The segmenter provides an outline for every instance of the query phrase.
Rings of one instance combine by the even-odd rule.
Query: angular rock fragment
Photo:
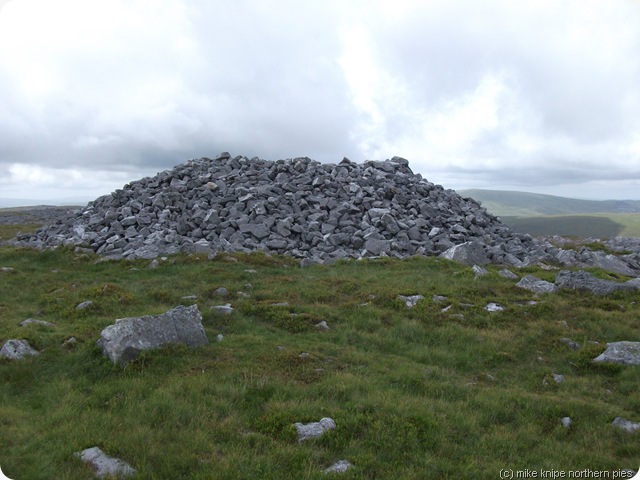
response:
[[[527,275],[520,280],[520,281],[516,283],[516,286],[536,293],[553,293],[557,291],[558,287],[554,284],[550,282],[545,281],[536,277],[532,275]]]
[[[619,342],[615,342],[607,343],[607,349],[601,354],[592,361],[598,363],[605,362],[609,362],[627,365],[640,365],[640,342],[621,341]]]
[[[398,299],[404,302],[407,307],[407,308],[411,308],[415,306],[420,300],[424,299],[423,295],[416,294],[418,295],[414,295],[408,296],[398,295]]]
[[[0,356],[12,360],[19,360],[24,358],[28,356],[34,356],[39,354],[39,352],[31,347],[27,340],[19,339],[11,339],[6,342],[0,350]]]
[[[504,306],[494,302],[490,302],[483,308],[489,312],[496,312],[505,310]]]
[[[568,338],[564,337],[559,339],[561,342],[566,344],[571,350],[579,350],[581,346],[580,345],[580,344]]]
[[[485,265],[491,262],[486,253],[481,243],[477,241],[470,241],[451,247],[440,255],[441,257],[471,266],[478,265]]]
[[[136,470],[122,460],[107,455],[98,447],[92,447],[76,453],[74,455],[84,462],[90,464],[94,471],[96,476],[100,478],[121,477],[131,476],[136,473]]]
[[[143,350],[154,349],[169,344],[183,344],[189,347],[194,347],[209,344],[202,323],[202,318],[196,304],[190,307],[180,306],[159,315],[127,318],[116,320],[115,324],[109,326],[102,330],[101,337],[97,342],[106,356],[116,364],[125,364],[135,359]]]
[[[325,432],[336,428],[336,424],[334,420],[328,417],[324,417],[319,422],[315,422],[304,424],[298,422],[294,424],[297,430],[299,443],[309,439],[322,436]]]

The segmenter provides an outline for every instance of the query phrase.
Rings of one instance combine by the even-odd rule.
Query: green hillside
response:
[[[469,190],[458,190],[459,194],[465,197],[470,197],[480,202],[487,210],[495,215],[502,216],[527,217],[541,215],[568,215],[602,213],[640,213],[640,200],[607,200],[601,201],[576,199],[550,195],[538,194],[526,192],[471,189]]]
[[[504,223],[516,231],[537,236],[557,235],[573,237],[586,237],[609,238],[617,236],[640,237],[640,200],[608,200],[604,201],[584,200],[524,192],[487,190],[459,190],[458,194],[478,200],[490,213],[501,217]]]

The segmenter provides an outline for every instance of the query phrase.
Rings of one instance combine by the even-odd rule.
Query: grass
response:
[[[637,368],[594,364],[589,361],[603,350],[605,342],[638,339],[638,295],[627,293],[604,298],[569,291],[538,297],[497,274],[502,267],[489,266],[489,274],[476,280],[471,269],[439,258],[384,259],[340,262],[300,269],[293,260],[259,253],[224,255],[212,260],[197,256],[173,255],[151,270],[146,260],[107,262],[66,250],[39,252],[4,247],[0,252],[0,266],[14,267],[12,272],[0,272],[0,340],[25,337],[42,354],[19,362],[0,361],[0,464],[5,475],[14,479],[87,478],[91,472],[72,453],[95,445],[136,467],[138,479],[314,479],[325,478],[323,469],[344,458],[356,466],[340,478],[382,479],[410,478],[497,479],[501,469],[614,470],[639,467],[640,437],[616,430],[610,424],[616,416],[640,421],[640,372]],[[160,313],[179,304],[191,304],[188,295],[195,295],[211,345],[193,349],[178,346],[147,352],[123,369],[110,364],[95,345],[102,328],[123,317]],[[333,417],[338,427],[317,440],[298,444],[293,423],[316,421],[325,416]],[[408,310],[396,295],[422,294],[426,299]],[[56,327],[16,325],[27,317],[51,321]],[[215,313],[209,307],[229,302],[236,308],[230,316]],[[554,273],[530,267],[521,271],[552,281]],[[568,336],[586,347],[572,352],[559,338]],[[490,301],[506,306],[503,312],[489,313],[482,308]],[[94,307],[77,312],[76,304],[92,299]],[[231,293],[224,299],[213,294],[222,285]],[[74,348],[61,346],[72,335],[79,341]],[[552,373],[565,374],[566,382],[555,384]],[[559,422],[566,415],[573,419],[568,431]],[[319,331],[314,325],[324,319],[331,330]],[[433,294],[449,297],[443,304],[432,300]],[[222,343],[213,341],[218,333],[225,335]]]

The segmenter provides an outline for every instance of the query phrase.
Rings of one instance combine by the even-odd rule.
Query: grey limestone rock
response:
[[[470,241],[452,247],[448,249],[440,255],[441,257],[471,266],[478,265],[485,265],[491,262],[481,243],[477,241]]]
[[[617,342],[607,343],[607,349],[600,355],[593,360],[595,363],[608,362],[617,363],[627,365],[640,365],[640,342],[622,341]]]
[[[483,308],[489,312],[496,312],[505,310],[504,306],[494,302],[490,302]]]
[[[39,352],[31,347],[27,340],[19,339],[9,339],[3,346],[0,350],[0,356],[12,360],[19,360],[24,358],[28,356],[34,356],[39,354]]]
[[[640,430],[640,422],[635,422],[625,419],[621,417],[616,417],[612,423],[612,425],[626,432],[633,433]]]
[[[325,432],[336,428],[336,424],[334,420],[328,417],[324,417],[318,422],[313,422],[305,424],[298,422],[294,424],[297,430],[299,443],[309,439],[322,436]]]
[[[91,301],[85,301],[83,302],[82,302],[76,306],[76,310],[84,310],[89,308],[93,306],[95,302]]]
[[[598,279],[588,272],[581,270],[576,272],[566,271],[561,271],[557,274],[555,283],[561,288],[593,293],[597,295],[607,295],[617,291],[632,291],[637,289],[634,284],[616,282],[611,280]]]
[[[20,321],[19,326],[23,327],[29,325],[33,324],[37,325],[41,325],[49,327],[54,327],[55,325],[53,323],[41,320],[30,318]]]
[[[404,302],[407,307],[407,308],[411,308],[415,306],[420,300],[424,299],[423,295],[416,294],[418,295],[414,295],[408,296],[398,295],[398,299]]]
[[[106,356],[116,364],[125,364],[134,359],[144,350],[153,349],[169,344],[183,344],[189,347],[195,347],[207,344],[208,340],[202,325],[202,318],[196,304],[190,307],[180,306],[159,315],[128,318],[116,320],[115,324],[109,326],[102,330],[101,337],[97,342]]]
[[[226,303],[228,304],[222,305],[212,306],[211,309],[219,313],[227,315],[233,313],[234,309],[231,305],[232,304]]]
[[[554,284],[550,282],[545,281],[532,275],[527,275],[521,279],[516,285],[521,288],[537,293],[553,293],[557,291],[558,287]]]
[[[345,472],[350,468],[353,466],[348,460],[340,460],[335,463],[329,467],[324,470],[325,475],[326,474],[333,473],[341,473]]]
[[[92,447],[76,453],[74,455],[84,462],[90,464],[96,476],[100,478],[117,477],[121,478],[135,474],[136,470],[122,460],[112,457],[106,454],[98,447]]]
[[[559,339],[561,342],[566,344],[571,350],[578,350],[581,348],[580,344],[568,338],[564,337]]]

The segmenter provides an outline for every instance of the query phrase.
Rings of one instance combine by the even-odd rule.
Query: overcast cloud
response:
[[[78,197],[86,201],[195,157],[214,156],[219,152],[273,159],[306,156],[325,162],[338,162],[345,156],[357,162],[403,155],[415,172],[448,188],[510,189],[579,197],[640,199],[640,2],[636,0],[349,0],[210,0],[0,0],[0,197],[54,201]]]

